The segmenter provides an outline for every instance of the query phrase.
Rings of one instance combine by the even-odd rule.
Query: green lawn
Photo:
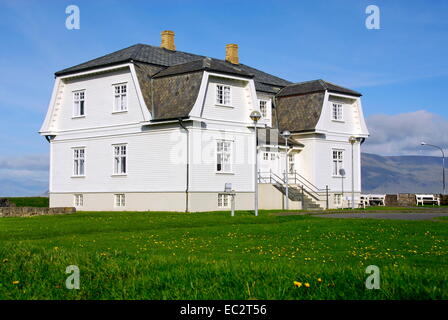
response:
[[[0,299],[448,299],[447,279],[448,257],[448,225],[446,220],[432,221],[387,221],[364,219],[327,219],[308,216],[274,216],[262,211],[258,218],[240,211],[233,219],[228,213],[133,213],[106,212],[24,218],[0,218]],[[369,290],[365,289],[366,267],[373,264],[379,266],[381,273],[381,290]],[[65,268],[70,265],[77,265],[81,272],[80,290],[65,289]],[[294,287],[293,281],[309,283],[310,287]]]

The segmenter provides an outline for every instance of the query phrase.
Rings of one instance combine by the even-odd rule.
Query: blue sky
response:
[[[37,133],[44,118],[52,90],[55,71],[68,67],[137,43],[160,45],[160,31],[167,29],[175,31],[177,49],[218,58],[224,58],[226,43],[238,43],[241,62],[295,82],[322,78],[363,92],[363,105],[372,137],[366,144],[366,151],[387,154],[421,154],[422,150],[417,146],[420,138],[443,145],[448,139],[448,111],[445,100],[448,84],[448,19],[448,1],[366,1],[362,0],[246,1],[112,1],[0,0],[0,108],[2,115],[0,122],[1,159],[28,157],[46,162],[44,155],[48,153],[48,144]],[[78,5],[81,13],[81,30],[67,30],[65,8],[70,4]],[[369,30],[365,27],[366,7],[372,3],[380,8],[381,30]],[[397,133],[396,122],[403,123],[401,133]]]

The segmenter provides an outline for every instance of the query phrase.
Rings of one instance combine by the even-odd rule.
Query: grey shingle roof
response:
[[[210,71],[214,71],[222,73],[232,74],[245,77],[253,78],[255,76],[253,74],[249,74],[237,65],[225,61],[209,58],[205,58],[193,61],[181,64],[174,65],[163,70],[153,77],[157,78],[179,74],[187,73],[204,70]]]
[[[315,92],[300,95],[280,96],[276,96],[276,112],[278,128],[280,132],[287,130],[294,132],[306,132],[315,130],[317,124],[321,115],[325,93],[323,92]]]
[[[264,128],[258,130],[258,134],[257,143],[259,145],[275,145],[284,146],[285,144],[285,138],[281,135],[279,130],[276,128],[270,128],[264,129]],[[292,139],[293,138],[288,138],[288,146],[304,147],[305,146],[301,143]]]
[[[103,56],[75,66],[61,70],[55,73],[56,76],[60,76],[101,67],[111,66],[116,64],[134,61],[167,67],[199,60],[207,58],[204,56],[178,51],[173,51],[158,47],[144,44],[137,44],[132,46]],[[254,75],[254,80],[258,90],[273,93],[277,93],[279,89],[277,89],[292,83],[287,81],[243,64],[238,64],[237,68],[241,69],[243,73]],[[223,60],[217,59],[211,59],[217,63],[220,62],[226,64],[230,64]]]
[[[362,94],[353,90],[342,87],[334,84],[330,82],[319,79],[320,80],[314,80],[305,82],[290,84],[283,88],[277,95],[278,97],[304,94],[308,93],[325,91],[327,90],[331,92],[340,93],[356,96],[362,96]]]

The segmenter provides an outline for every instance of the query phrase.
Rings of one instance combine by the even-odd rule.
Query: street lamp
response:
[[[345,169],[341,168],[340,170],[339,168],[339,174],[341,177],[341,181],[342,187],[341,192],[342,190],[341,194],[342,192],[341,198],[342,196],[341,203],[342,207],[343,206],[344,192],[344,180],[346,173],[345,174]]]
[[[349,141],[351,145],[351,167],[352,175],[351,173],[352,191],[352,199],[351,203],[352,205],[352,209],[355,209],[354,198],[354,144],[356,143],[357,139],[356,137],[352,136],[349,139]]]
[[[288,172],[288,139],[291,135],[292,134],[288,131],[286,130],[282,132],[282,135],[285,140],[285,174],[284,178],[285,184],[285,210],[289,210],[289,204],[288,185],[289,181]]]
[[[255,134],[255,159],[254,180],[255,193],[254,200],[255,204],[254,206],[255,212],[255,216],[258,216],[258,153],[257,140],[258,136],[257,127],[257,123],[261,118],[262,116],[260,112],[255,110],[251,112],[250,117],[253,122],[254,122]]]
[[[442,154],[442,168],[443,186],[443,194],[445,194],[445,161],[445,157],[443,149],[440,147],[435,145],[424,143],[426,142],[421,142],[421,145],[424,146],[430,146],[436,148],[440,150]]]

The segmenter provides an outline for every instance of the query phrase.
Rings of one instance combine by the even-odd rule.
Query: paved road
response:
[[[358,218],[379,219],[405,220],[429,220],[440,217],[448,216],[448,212],[446,213],[398,213],[387,212],[383,213],[348,213],[315,215],[312,216],[327,218]]]

